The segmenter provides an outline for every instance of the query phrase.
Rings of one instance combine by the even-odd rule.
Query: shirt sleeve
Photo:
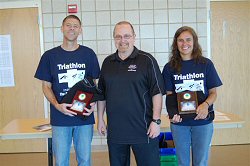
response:
[[[207,84],[207,88],[208,90],[213,88],[218,87],[222,85],[222,82],[214,66],[214,65],[211,60],[208,60],[207,71],[207,80],[206,78],[207,83],[205,84]]]
[[[34,77],[40,80],[49,81],[47,82],[52,82],[52,77],[50,65],[49,56],[48,52],[45,52],[42,56],[41,58],[35,74]]]
[[[149,77],[148,81],[149,81],[150,92],[151,96],[157,95],[157,94],[161,93],[163,96],[165,93],[164,82],[162,77],[161,72],[159,68],[159,66],[156,60],[151,56],[147,56],[149,57],[148,68]]]
[[[162,74],[162,76],[163,74],[164,84],[166,91],[175,91],[175,89],[173,77],[171,73],[169,64],[166,64],[164,67]]]
[[[93,66],[91,73],[92,75],[91,76],[95,79],[99,78],[100,70],[100,68],[98,60],[96,55],[94,51],[92,49],[92,58],[93,56],[92,61],[92,68]]]
[[[105,66],[106,63],[106,60],[103,61],[105,62],[103,62],[101,70],[99,79],[98,84],[98,88],[101,92],[102,97],[105,101],[106,100],[105,89],[106,85],[105,87],[104,73],[103,75]]]

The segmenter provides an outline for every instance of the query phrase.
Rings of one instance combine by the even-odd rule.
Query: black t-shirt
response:
[[[104,60],[101,71],[101,75],[99,81],[99,88],[104,94],[106,102],[106,108],[108,124],[108,141],[115,143],[127,144],[142,143],[147,143],[149,140],[147,133],[149,125],[152,120],[153,109],[152,97],[160,93],[164,95],[164,82],[158,65],[155,59],[148,53],[141,51],[134,47],[134,51],[132,53],[127,59],[123,60],[120,59],[117,52],[109,56]]]

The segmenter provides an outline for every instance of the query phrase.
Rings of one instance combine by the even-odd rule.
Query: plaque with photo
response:
[[[194,91],[186,91],[178,93],[177,94],[178,108],[179,114],[185,114],[196,113],[196,110],[198,106],[197,93]]]
[[[89,106],[90,102],[93,97],[93,94],[91,93],[89,93],[81,91],[77,91],[72,101],[72,105],[69,109],[74,112],[75,112],[79,115],[83,115],[81,114],[87,111],[84,110],[84,108]]]

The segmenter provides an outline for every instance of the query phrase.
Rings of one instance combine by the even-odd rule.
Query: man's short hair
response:
[[[69,15],[67,16],[63,19],[62,26],[64,24],[66,20],[72,18],[78,20],[81,26],[81,20],[79,19],[80,18],[75,15]]]
[[[113,38],[115,35],[115,30],[117,25],[124,25],[125,24],[130,25],[130,26],[132,30],[133,35],[135,35],[135,32],[133,27],[131,23],[127,21],[121,21],[117,23],[114,28],[113,33]]]

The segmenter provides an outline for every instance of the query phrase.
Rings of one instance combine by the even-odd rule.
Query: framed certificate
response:
[[[196,110],[198,106],[197,93],[194,91],[185,91],[183,92],[177,93],[177,97],[178,107],[179,114],[185,114],[196,113]]]
[[[84,108],[89,106],[90,102],[93,97],[93,94],[91,93],[89,93],[81,91],[77,91],[72,101],[72,105],[69,109],[74,112],[75,112],[80,115],[82,115],[82,113],[87,112],[84,109]]]

